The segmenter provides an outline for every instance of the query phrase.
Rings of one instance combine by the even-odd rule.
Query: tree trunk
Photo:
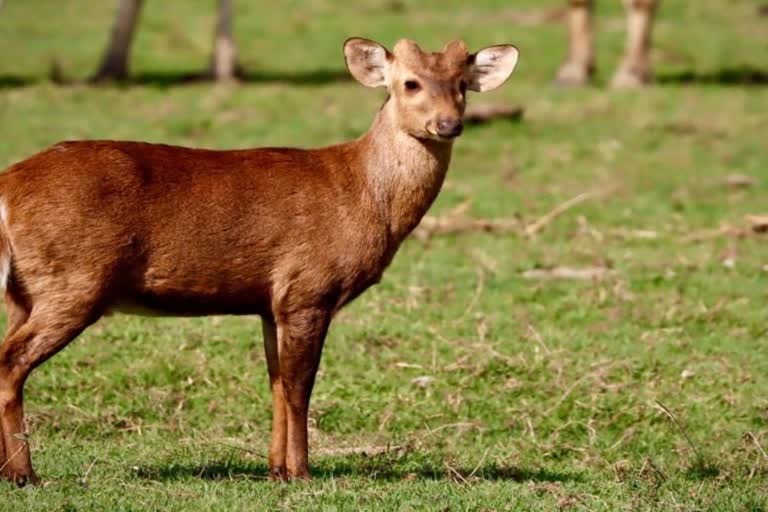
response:
[[[237,52],[233,32],[233,13],[231,0],[218,0],[218,13],[216,29],[215,33],[213,55],[211,61],[210,74],[213,79],[217,81],[229,81],[234,79],[237,72]]]
[[[117,14],[113,25],[109,44],[103,56],[99,69],[90,80],[94,82],[125,79],[128,75],[128,63],[131,46],[143,0],[118,0]]]

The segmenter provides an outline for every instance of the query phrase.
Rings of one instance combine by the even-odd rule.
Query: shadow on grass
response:
[[[0,89],[6,89],[23,87],[35,84],[36,83],[45,81],[34,77],[30,77],[11,75],[0,75]]]
[[[691,480],[697,481],[716,478],[721,474],[721,469],[717,464],[711,461],[703,460],[699,460],[692,465],[685,473],[687,478]]]
[[[277,71],[262,70],[254,72],[241,72],[238,77],[239,83],[266,83],[285,84],[299,86],[312,86],[351,80],[348,71],[343,69],[315,69],[317,70]],[[145,73],[138,73],[123,81],[116,82],[121,85],[136,85],[160,87],[168,87],[196,83],[213,83],[209,76],[197,73],[181,72],[147,72]]]
[[[768,70],[750,66],[743,66],[703,72],[688,70],[671,73],[660,73],[655,78],[656,83],[664,85],[709,85],[732,86],[768,86]],[[285,71],[258,70],[241,72],[238,79],[241,84],[284,84],[298,86],[312,86],[352,80],[346,69],[324,69]],[[181,71],[155,71],[137,73],[124,80],[106,83],[124,87],[137,86],[145,86],[163,88],[189,84],[212,83],[208,76],[199,72]],[[0,89],[7,89],[23,87],[44,83],[53,83],[64,86],[89,84],[87,81],[67,80],[54,81],[42,76],[0,75]]]
[[[768,70],[749,66],[740,66],[742,67],[726,68],[720,69],[708,72],[699,72],[687,70],[674,73],[660,73],[655,77],[655,81],[660,84],[679,85],[710,85],[733,86],[764,86],[768,85]]]
[[[47,78],[38,76],[0,75],[0,89],[6,89],[22,87],[45,83],[54,83],[61,86],[82,85],[90,85],[96,87],[103,85],[113,85],[125,87],[136,86],[144,86],[164,88],[182,85],[205,83],[213,83],[207,75],[196,72],[174,71],[163,72],[162,71],[137,73],[126,79],[100,84],[91,84],[87,81],[66,80],[54,81]],[[251,84],[270,83],[300,86],[312,86],[351,80],[349,73],[343,69],[315,69],[316,70],[280,71],[261,70],[254,72],[242,72],[238,78],[239,83]]]
[[[312,477],[316,479],[328,479],[342,477],[359,477],[385,481],[412,480],[449,480],[456,481],[469,480],[556,482],[583,481],[582,474],[574,472],[561,472],[540,468],[489,465],[476,468],[436,466],[431,462],[419,464],[417,468],[413,463],[401,464],[375,458],[324,458],[311,466]],[[206,480],[232,480],[243,479],[266,480],[268,476],[268,468],[265,463],[236,461],[219,461],[206,464],[182,464],[172,463],[167,465],[140,467],[136,474],[141,478],[159,481],[168,481],[195,478]]]

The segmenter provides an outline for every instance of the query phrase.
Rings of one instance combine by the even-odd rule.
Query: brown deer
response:
[[[519,52],[511,45],[492,46],[469,55],[462,41],[451,42],[441,52],[427,53],[410,40],[399,40],[392,53],[373,41],[353,37],[344,44],[344,53],[350,74],[367,87],[386,87],[389,95],[368,132],[354,141],[318,149],[265,148],[248,150],[217,151],[135,142],[103,141],[63,142],[15,165],[0,176],[0,253],[8,314],[8,331],[0,351],[0,474],[20,484],[36,481],[23,421],[22,389],[30,372],[68,344],[83,330],[107,312],[145,310],[168,315],[260,314],[274,407],[269,463],[271,478],[308,478],[307,414],[326,331],[335,312],[379,280],[404,238],[419,222],[436,197],[447,171],[454,139],[461,134],[466,90],[485,91],[499,87],[514,70]]]
[[[640,87],[649,83],[652,77],[650,61],[651,33],[654,15],[660,0],[624,0],[627,12],[627,37],[624,56],[611,81],[612,87],[623,88]],[[560,85],[572,86],[586,85],[595,71],[594,41],[592,16],[594,4],[594,0],[569,0],[568,24],[569,28],[569,50],[565,61],[558,70],[557,81]]]

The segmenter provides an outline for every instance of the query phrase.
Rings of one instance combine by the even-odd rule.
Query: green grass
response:
[[[560,6],[558,0],[399,3],[365,0],[352,9],[337,1],[236,2],[240,53],[251,80],[236,87],[178,83],[178,77],[206,66],[212,29],[212,1],[148,1],[132,61],[138,83],[110,87],[56,86],[45,80],[52,58],[70,79],[82,79],[94,70],[106,37],[113,1],[8,1],[0,10],[0,167],[21,159],[61,139],[123,138],[222,148],[279,145],[318,146],[357,136],[370,124],[382,94],[337,78],[343,71],[340,43],[349,35],[365,35],[389,44],[407,35],[434,49],[459,36],[474,47],[508,41],[521,47],[520,68],[503,90],[471,99],[524,105],[524,121],[470,128],[458,143],[446,185],[430,215],[442,215],[468,200],[470,216],[532,223],[557,205],[585,191],[608,191],[560,215],[534,239],[517,234],[462,233],[406,242],[382,281],[337,317],[330,333],[311,407],[311,460],[315,481],[285,485],[265,480],[271,404],[257,318],[152,319],[123,316],[105,318],[31,376],[25,394],[36,467],[45,485],[21,490],[0,483],[0,510],[557,510],[768,510],[768,412],[768,255],[765,234],[697,236],[724,226],[745,227],[744,214],[765,214],[768,185],[768,88],[732,83],[751,70],[766,72],[766,18],[758,17],[756,0],[665,2],[661,10],[654,56],[662,83],[643,92],[614,92],[600,87],[567,92],[549,86],[564,48],[565,36],[558,24],[515,25],[512,13]],[[617,2],[601,3],[600,80],[606,81],[621,52],[623,19]],[[555,267],[610,267],[612,274],[595,281],[525,279],[525,270]],[[725,187],[722,178],[736,173],[754,176],[756,184],[743,190]],[[411,383],[420,375],[435,379],[424,389]],[[639,237],[638,230],[653,231],[656,238]]]

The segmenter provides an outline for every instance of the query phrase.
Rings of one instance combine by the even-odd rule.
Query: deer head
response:
[[[455,41],[446,45],[441,52],[423,52],[415,42],[405,39],[399,40],[392,53],[376,42],[362,38],[351,38],[344,43],[344,51],[347,67],[356,80],[368,87],[386,87],[395,106],[396,122],[400,129],[416,138],[443,141],[451,141],[462,133],[462,118],[466,104],[466,94],[468,90],[482,92],[495,89],[505,82],[514,69],[518,58],[518,50],[512,45],[490,46],[470,55],[463,41]]]

